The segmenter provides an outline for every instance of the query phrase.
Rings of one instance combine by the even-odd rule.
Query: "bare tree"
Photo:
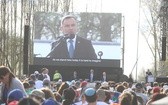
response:
[[[23,46],[24,30],[24,26],[26,23],[30,23],[27,25],[29,25],[31,29],[30,34],[29,50],[29,64],[33,63],[32,62],[33,54],[33,47],[32,43],[34,27],[34,15],[37,11],[50,12],[55,12],[59,11],[59,8],[61,8],[61,11],[64,12],[68,12],[70,7],[71,0],[0,0],[0,60],[0,64],[8,66],[8,67],[15,71],[13,72],[19,75],[23,74],[22,73],[23,67]]]
[[[145,16],[146,22],[143,23],[147,23],[142,25],[144,26],[141,26],[141,30],[140,28],[141,33],[144,37],[146,41],[149,48],[150,49],[154,59],[154,73],[156,77],[157,75],[158,65],[160,58],[160,45],[159,47],[160,43],[159,22],[159,13],[160,1],[158,0],[142,0],[142,7],[141,7],[143,11],[143,15]],[[154,46],[154,47],[152,46],[153,44],[150,43],[149,40],[150,37],[153,37]]]

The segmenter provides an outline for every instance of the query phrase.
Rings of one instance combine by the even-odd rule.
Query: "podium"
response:
[[[151,83],[149,82],[154,82],[155,80],[153,75],[148,75],[147,80],[147,82]]]

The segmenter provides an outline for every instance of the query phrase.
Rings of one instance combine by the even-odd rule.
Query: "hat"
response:
[[[44,79],[43,81],[43,85],[48,86],[50,85],[50,81],[48,79]]]
[[[142,84],[141,83],[137,83],[135,86],[135,88],[139,89],[143,88]]]
[[[96,94],[96,90],[92,88],[89,88],[85,90],[84,94],[87,96],[92,96]]]
[[[152,91],[152,87],[150,86],[146,86],[146,89],[147,91],[151,89]]]
[[[37,71],[35,71],[34,74],[39,74],[39,72]]]
[[[82,83],[81,81],[81,87],[85,87],[87,85],[87,81],[83,81]]]
[[[108,87],[109,86],[108,82],[102,82],[101,85],[103,87]]]
[[[22,91],[19,89],[15,89],[11,91],[10,91],[7,98],[8,102],[15,101],[13,100],[18,101],[20,100],[20,99],[24,97]]]
[[[31,93],[31,95],[35,96],[40,97],[43,99],[45,99],[45,95],[43,91],[39,89],[34,89]]]
[[[9,105],[18,105],[19,101],[13,101],[9,103],[7,104]]]
[[[160,92],[160,88],[158,87],[153,87],[152,91],[154,92],[152,93],[159,93]]]
[[[50,98],[45,100],[44,100],[42,104],[43,105],[59,105],[59,103],[57,103],[54,99]]]
[[[61,84],[62,83],[62,79],[59,79],[57,83],[55,84]]]

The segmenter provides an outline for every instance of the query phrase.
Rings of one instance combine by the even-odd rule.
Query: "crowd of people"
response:
[[[166,83],[159,83],[155,82],[151,85],[150,83],[140,82],[142,83],[136,83],[128,82],[126,81],[117,83],[114,81],[94,81],[90,82],[86,80],[79,79],[67,81],[63,81],[62,78],[57,79],[61,75],[56,71],[58,74],[52,79],[56,78],[52,82],[48,74],[48,70],[47,68],[43,68],[41,74],[37,71],[36,71],[28,77],[26,78],[18,79],[11,71],[8,67],[4,66],[0,66],[0,70],[1,92],[1,105],[57,105],[157,105],[153,103],[160,99],[162,99],[168,95],[168,84]],[[160,105],[164,105],[162,104],[157,104]]]

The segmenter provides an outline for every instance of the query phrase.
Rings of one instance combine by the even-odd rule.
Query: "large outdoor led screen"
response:
[[[35,27],[34,32],[34,38],[33,42],[34,50],[33,48],[34,56],[34,64],[37,65],[49,65],[70,66],[81,66],[110,67],[114,66],[116,67],[120,67],[120,61],[122,56],[121,49],[121,26],[122,14],[120,13],[55,13],[37,12],[34,16],[34,23]],[[66,35],[64,34],[69,35],[70,37],[71,34],[66,34],[68,32],[72,33],[73,33],[74,29],[76,31],[75,36],[73,55],[77,54],[77,56],[75,57],[69,58],[68,55],[69,50],[68,46],[70,46],[68,40],[73,39],[68,37],[63,37]],[[67,15],[75,17],[75,18],[76,19],[71,21],[70,19],[64,20],[61,24],[61,19]],[[77,24],[73,24],[74,20]],[[92,47],[94,49],[88,49]],[[94,57],[91,56],[94,55]]]

